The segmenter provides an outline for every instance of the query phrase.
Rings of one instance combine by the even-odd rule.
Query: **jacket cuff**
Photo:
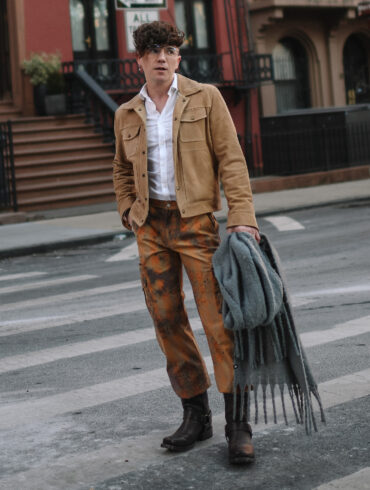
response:
[[[227,222],[227,227],[240,226],[250,226],[259,229],[256,219],[255,214],[253,213],[239,212],[235,212],[233,213],[229,212]]]

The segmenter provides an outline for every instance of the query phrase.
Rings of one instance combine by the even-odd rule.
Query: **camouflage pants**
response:
[[[148,308],[154,323],[158,342],[167,360],[167,371],[174,391],[182,398],[189,398],[205,391],[211,385],[205,364],[192,331],[184,304],[184,294],[182,290],[182,267],[183,265],[191,283],[199,315],[207,338],[212,358],[217,386],[220,392],[229,393],[233,392],[233,335],[224,329],[221,310],[222,300],[219,288],[212,269],[212,256],[219,244],[218,224],[212,214],[205,214],[190,218],[181,218],[176,202],[151,200],[148,218],[144,225],[140,227],[134,226],[139,251],[141,278]]]

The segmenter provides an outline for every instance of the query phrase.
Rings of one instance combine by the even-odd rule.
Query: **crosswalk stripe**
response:
[[[137,243],[135,240],[134,242],[122,249],[121,251],[106,259],[106,262],[111,262],[124,261],[136,259],[138,256],[138,250]]]
[[[134,330],[121,334],[99,338],[83,342],[78,342],[57,347],[45,349],[25,354],[11,356],[0,359],[0,374],[7,372],[31,367],[42,364],[94,353],[106,350],[120,348],[146,341],[155,339],[155,332],[154,327],[149,328]],[[194,318],[190,320],[193,331],[202,329],[200,319]]]
[[[144,329],[138,329],[116,335],[104,337],[82,342],[78,342],[57,347],[45,349],[24,354],[5,357],[0,360],[0,374],[15,370],[23,369],[59,360],[64,359],[101,352],[107,350],[121,348],[131,345],[155,339],[155,332],[153,327]],[[368,316],[356,319],[334,326],[333,328],[302,333],[300,336],[302,343],[306,348],[331,342],[337,340],[356,336],[370,332],[370,315]],[[199,318],[191,318],[190,322],[194,331],[200,330],[202,327]]]
[[[113,285],[99,287],[54,295],[28,300],[16,302],[0,305],[0,312],[2,312],[16,309],[18,310],[24,308],[63,302],[70,300],[76,299],[117,292],[128,289],[136,288],[141,286],[141,282],[137,280]]]
[[[59,286],[65,284],[71,284],[76,282],[85,281],[91,279],[95,279],[99,276],[93,275],[80,275],[78,276],[74,276],[58,278],[43,281],[39,281],[21,284],[0,288],[0,294],[7,294],[17,292],[21,292],[32,289],[36,289],[54,286]]]
[[[36,272],[19,273],[15,274],[1,275],[0,273],[0,281],[6,281],[30,278],[34,277],[38,277],[43,275],[47,275],[47,273],[45,272],[40,272],[34,271]]]
[[[268,217],[264,217],[265,220],[269,222],[274,226],[280,231],[288,231],[301,230],[306,228],[300,223],[296,220],[287,216],[270,216]]]
[[[10,404],[0,409],[0,429],[3,423],[8,424],[15,423],[20,420],[24,420],[25,422],[34,420],[35,414],[38,414],[36,420],[40,417],[49,417],[75,410],[95,406],[98,399],[100,403],[105,403],[135,395],[168,386],[168,380],[165,368],[161,368],[140,374],[93,385],[33,401],[22,402],[18,404]],[[333,334],[320,334],[320,330],[315,333],[308,332],[309,346],[317,345],[320,341],[316,339],[326,342],[328,337],[332,338]],[[343,324],[339,326],[338,333],[334,335],[336,339],[352,336],[353,329],[346,329]],[[210,356],[206,356],[205,361],[210,372],[214,372]],[[306,347],[306,334],[302,334],[301,337],[302,344]],[[365,317],[365,324],[368,324],[367,317]],[[334,331],[335,327],[329,330]],[[361,326],[361,321],[357,324]],[[36,362],[37,358],[33,361]],[[6,362],[4,368],[6,368]]]
[[[27,483],[27,490],[39,490],[41,480],[47,489],[59,489],[64,483],[70,489],[88,488],[89,484],[92,486],[105,479],[117,477],[126,473],[155,464],[162,464],[168,461],[168,453],[160,448],[159,443],[165,434],[157,430],[145,435],[125,438],[122,442],[105,446],[95,451],[59,457],[54,463],[49,461],[45,464],[38,464],[37,468],[30,469],[0,480],[0,488],[23,488]],[[368,395],[370,387],[370,369],[362,371],[340,377],[320,384],[319,388],[324,408],[328,409],[344,403],[350,402]],[[210,439],[199,444],[193,449],[192,453],[217,444],[226,442],[223,434],[224,420],[224,414],[219,414],[213,418],[214,436]],[[276,427],[273,423],[266,425],[261,425],[254,429],[255,434]],[[180,458],[187,458],[186,454],[180,454]]]
[[[0,320],[0,337],[4,336],[8,336],[68,325],[95,320],[146,310],[145,302],[142,295],[135,299],[130,299],[129,303],[125,303],[111,306],[101,306],[98,308],[90,308],[85,311],[79,307],[79,311],[74,312],[62,310],[60,314],[56,315],[37,317],[34,316],[25,318],[6,320]],[[295,308],[313,302],[315,299],[297,298],[293,297],[292,301]],[[185,298],[185,302],[187,303],[193,300],[193,294],[190,288],[184,288]]]
[[[369,282],[362,284],[358,284],[349,286],[345,286],[337,288],[330,288],[320,289],[299,293],[295,296],[299,297],[301,296],[306,298],[313,297],[317,297],[334,295],[345,294],[361,293],[370,291],[370,278]]]
[[[314,490],[370,490],[370,467],[368,467],[346,476],[342,478],[336,479],[329,482],[321,485]]]

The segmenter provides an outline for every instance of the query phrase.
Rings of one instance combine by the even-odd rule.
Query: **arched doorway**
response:
[[[273,56],[275,83],[277,110],[278,114],[294,109],[307,108],[311,106],[311,102],[309,82],[308,55],[304,47],[297,39],[291,37],[287,37],[280,40],[273,50]]]
[[[344,46],[343,53],[343,61],[345,81],[346,97],[347,104],[366,103],[370,103],[369,64],[370,41],[357,34],[352,34],[347,40]]]

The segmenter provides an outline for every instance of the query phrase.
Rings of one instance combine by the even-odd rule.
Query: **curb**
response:
[[[47,243],[16,248],[17,249],[0,250],[0,260],[2,260],[19,256],[30,255],[38,253],[44,253],[56,250],[67,249],[87,245],[92,245],[107,242],[113,240],[115,236],[119,235],[120,233],[116,231],[87,237],[76,238],[64,241],[54,242]],[[256,217],[262,218],[266,216],[276,215],[286,212],[291,212],[312,209],[320,207],[324,207],[330,205],[336,205],[346,203],[364,202],[369,201],[370,197],[339,199],[334,201],[322,202],[314,204],[300,205],[292,207],[283,207],[268,211],[256,212]],[[223,223],[227,221],[227,217],[224,215],[216,217],[218,222]],[[131,231],[127,230],[123,230],[127,238],[131,238],[135,234]]]

